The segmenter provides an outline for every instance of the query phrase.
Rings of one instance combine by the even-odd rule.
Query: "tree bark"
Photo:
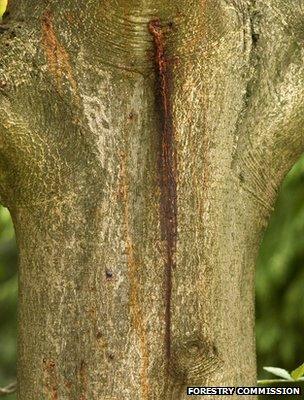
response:
[[[256,384],[254,329],[254,265],[260,239],[282,178],[303,150],[303,3],[278,0],[261,1],[233,0],[119,0],[80,2],[75,0],[55,1],[14,0],[10,5],[10,13],[0,34],[0,200],[11,210],[20,253],[19,293],[18,400],[75,400],[186,400],[186,385],[242,386]]]

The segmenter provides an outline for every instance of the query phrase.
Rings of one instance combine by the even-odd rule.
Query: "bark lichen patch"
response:
[[[61,91],[64,77],[67,79],[70,84],[72,90],[75,94],[77,91],[77,84],[74,78],[72,67],[70,63],[70,59],[68,53],[58,39],[55,32],[53,22],[53,16],[50,11],[46,11],[43,15],[42,22],[42,42],[43,48],[46,58],[49,71],[53,77],[56,83],[58,90]]]
[[[172,68],[166,50],[165,34],[170,29],[169,26],[163,27],[158,19],[150,21],[148,28],[153,38],[155,55],[155,67],[157,78],[156,99],[161,123],[160,134],[159,169],[160,201],[160,217],[161,233],[165,246],[165,264],[164,279],[165,301],[165,337],[164,341],[167,370],[170,368],[171,349],[171,308],[172,286],[172,272],[176,263],[175,259],[177,236],[177,197],[176,178],[177,170],[175,148],[175,139],[172,115],[171,93],[172,91]]]
[[[121,195],[124,203],[124,219],[126,243],[126,249],[128,268],[128,273],[130,285],[130,310],[133,326],[139,339],[141,354],[141,369],[140,373],[141,391],[141,396],[142,400],[148,400],[150,391],[148,375],[149,361],[149,353],[147,331],[140,302],[138,271],[139,267],[137,258],[135,252],[132,235],[131,222],[131,215],[129,207],[130,200],[129,197],[129,189],[125,155],[121,154],[121,187],[118,189]]]

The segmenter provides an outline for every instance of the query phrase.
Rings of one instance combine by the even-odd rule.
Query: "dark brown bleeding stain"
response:
[[[164,276],[165,298],[165,338],[164,343],[167,368],[167,373],[170,366],[171,350],[171,305],[172,283],[172,272],[175,266],[175,259],[177,236],[177,193],[176,182],[177,164],[176,160],[174,131],[172,113],[171,95],[172,89],[172,63],[170,62],[166,53],[166,34],[169,30],[169,25],[163,27],[159,19],[155,19],[149,22],[149,31],[153,38],[155,57],[155,68],[158,82],[156,95],[157,105],[159,110],[161,127],[160,134],[159,169],[160,201],[160,220],[162,240],[165,242],[165,257]]]

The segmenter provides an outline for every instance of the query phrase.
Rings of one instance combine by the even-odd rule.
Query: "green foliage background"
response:
[[[272,377],[262,370],[263,366],[277,366],[290,370],[304,362],[304,342],[303,338],[304,316],[304,171],[304,155],[286,177],[281,189],[275,209],[262,243],[257,263],[256,278],[256,329],[259,379]],[[0,386],[4,386],[15,378],[17,301],[17,253],[13,227],[8,211],[4,208],[0,208]],[[6,399],[13,400],[16,396],[7,396]]]
[[[262,371],[262,366],[279,366],[290,371],[304,362],[304,342],[303,338],[304,328],[304,157],[303,155],[286,177],[281,188],[275,209],[261,245],[256,272],[256,330],[259,378],[271,378],[270,374]]]
[[[0,387],[4,386],[13,381],[16,375],[16,339],[17,317],[17,252],[13,227],[8,210],[1,207],[0,210]],[[5,399],[10,400],[15,399],[15,396],[6,396]]]

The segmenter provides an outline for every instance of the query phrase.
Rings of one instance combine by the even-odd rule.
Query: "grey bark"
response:
[[[256,381],[254,330],[254,265],[262,231],[267,223],[280,182],[303,149],[303,22],[304,1],[170,0],[49,1],[15,0],[10,3],[10,14],[0,35],[0,199],[10,210],[14,221],[20,254],[19,295],[18,400],[75,400],[184,400],[186,385],[232,386],[254,385]]]

